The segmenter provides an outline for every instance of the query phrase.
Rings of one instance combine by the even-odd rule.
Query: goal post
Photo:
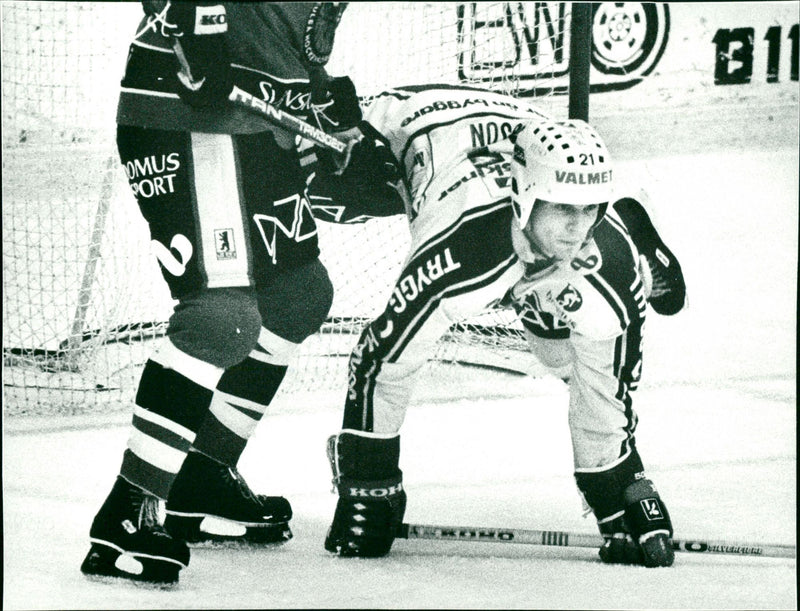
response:
[[[569,77],[569,101],[568,118],[589,121],[589,111],[590,72],[592,44],[592,2],[579,2],[572,5],[570,50],[569,60],[570,64]]]
[[[142,14],[141,3],[101,3],[6,1],[0,4],[2,17],[3,259],[3,383],[4,415],[53,415],[129,409],[143,364],[164,332],[174,305],[150,249],[149,233],[118,161],[115,142],[116,98],[130,39]],[[329,73],[350,75],[362,95],[370,96],[390,87],[419,84],[467,84],[534,99],[549,113],[566,118],[578,94],[588,110],[588,86],[572,83],[570,52],[591,29],[575,34],[577,4],[552,2],[365,2],[350,4],[339,27]],[[319,332],[304,342],[280,393],[346,386],[346,359],[363,326],[380,312],[400,270],[410,241],[406,219],[398,216],[352,225],[319,224],[321,255],[334,284],[335,294],[330,316]],[[491,311],[454,327],[440,343],[434,362],[469,363],[507,370],[530,371],[537,366],[528,352],[512,311]]]
[[[66,350],[72,355],[78,354],[83,342],[83,332],[87,324],[87,316],[91,303],[93,285],[97,270],[97,264],[101,255],[101,247],[110,205],[114,166],[116,162],[113,157],[109,157],[107,162],[100,189],[97,207],[84,269],[77,297],[77,303],[75,312],[67,341]]]

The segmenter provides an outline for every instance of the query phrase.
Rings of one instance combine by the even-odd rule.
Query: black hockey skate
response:
[[[157,584],[170,584],[178,581],[179,571],[189,564],[189,549],[183,542],[172,538],[158,522],[158,506],[159,500],[118,476],[112,490],[93,521],[90,531],[91,547],[81,566],[81,570],[85,575],[118,577]]]
[[[165,526],[171,535],[193,544],[235,542],[258,544],[282,543],[291,539],[292,535],[288,522],[292,515],[291,506],[285,498],[260,495],[253,493],[237,470],[217,462],[198,452],[190,452],[172,487],[167,501]]]
[[[652,275],[652,290],[648,300],[654,311],[662,315],[674,315],[684,308],[686,300],[686,287],[681,267],[676,257],[660,237],[643,205],[633,198],[624,198],[614,203],[614,208],[624,221],[638,250],[646,259]]]

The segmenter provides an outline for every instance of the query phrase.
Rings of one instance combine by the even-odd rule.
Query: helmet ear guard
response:
[[[604,142],[593,128],[584,121],[576,120],[560,122],[546,120],[528,124],[516,135],[511,163],[512,208],[521,228],[526,225],[536,202],[541,200],[555,203],[579,206],[607,204],[613,200],[613,172],[610,156]]]

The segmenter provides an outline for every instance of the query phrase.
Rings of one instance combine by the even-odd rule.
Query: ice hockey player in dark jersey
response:
[[[187,542],[240,541],[265,545],[290,539],[291,506],[286,498],[252,493],[235,466],[282,381],[290,357],[302,340],[317,330],[329,311],[333,288],[318,255],[317,231],[306,191],[309,172],[298,153],[295,136],[226,102],[233,85],[346,138],[361,117],[356,90],[348,77],[330,78],[324,70],[345,3],[145,2],[144,15],[130,47],[118,105],[117,140],[121,162],[150,231],[153,248],[176,306],[163,341],[144,366],[136,397],[130,436],[114,486],[89,528],[91,547],[81,567],[83,573],[157,582],[175,582],[190,558]]]
[[[655,311],[672,315],[685,306],[685,285],[678,261],[659,237],[643,204],[644,194],[629,194],[616,190],[613,163],[602,139],[592,127],[582,121],[555,121],[529,104],[497,94],[465,88],[420,87],[395,89],[377,97],[364,111],[364,120],[374,127],[373,137],[392,151],[403,185],[404,203],[413,239],[406,262],[382,313],[366,327],[351,354],[342,430],[329,439],[328,452],[339,497],[324,548],[341,556],[379,557],[389,552],[406,507],[406,493],[399,464],[401,428],[416,374],[430,355],[434,344],[454,323],[484,311],[487,306],[514,308],[522,321],[530,348],[542,363],[570,381],[569,418],[577,486],[595,516],[605,541],[598,553],[604,562],[661,567],[673,564],[672,527],[667,508],[644,469],[634,440],[637,421],[632,395],[639,382],[642,363],[642,334],[648,300]],[[341,177],[319,181],[320,193],[367,210],[370,198],[391,194],[384,183],[354,194],[352,175],[368,176],[367,170],[351,164]]]

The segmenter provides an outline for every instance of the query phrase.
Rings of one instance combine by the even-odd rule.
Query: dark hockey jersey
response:
[[[323,65],[326,58],[315,53],[313,28],[319,27],[318,11],[323,3],[303,2],[223,2],[227,12],[228,31],[225,35],[230,52],[235,85],[285,111],[305,119],[310,111],[310,82],[315,71],[314,78],[325,78]],[[274,131],[284,146],[294,140],[289,133],[242,109],[229,105],[222,108],[197,110],[184,103],[177,95],[179,84],[177,80],[178,65],[169,39],[161,34],[161,28],[156,20],[146,17],[140,23],[130,48],[119,100],[117,122],[126,125],[183,131],[199,131],[215,133],[255,133],[267,130]]]

